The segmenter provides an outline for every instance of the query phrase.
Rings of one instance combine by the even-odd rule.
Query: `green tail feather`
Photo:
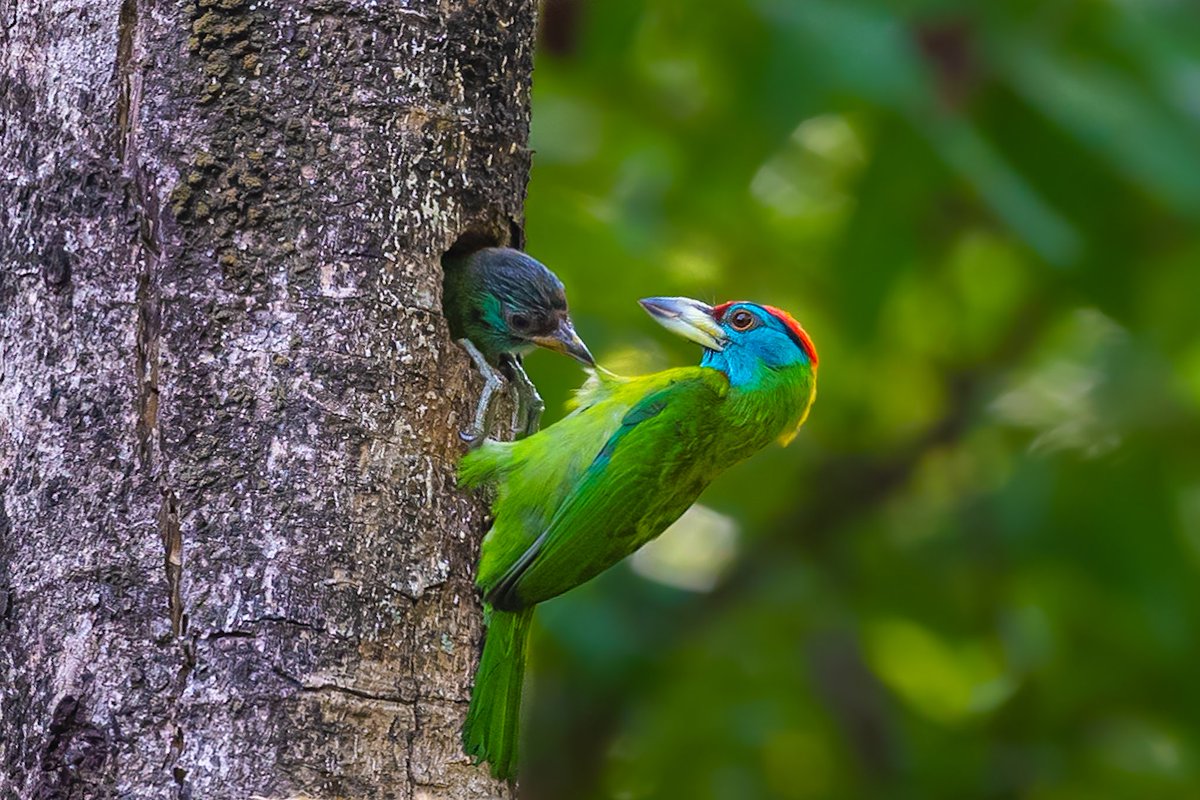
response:
[[[463,748],[477,762],[488,761],[493,777],[508,780],[515,778],[517,769],[520,713],[526,649],[533,611],[532,607],[516,612],[490,611],[482,656],[475,677],[475,683],[463,732]]]

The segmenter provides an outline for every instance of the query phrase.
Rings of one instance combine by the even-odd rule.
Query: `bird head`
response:
[[[754,381],[764,367],[774,369],[805,365],[816,371],[818,360],[812,341],[797,321],[786,312],[774,307],[745,301],[726,302],[715,307],[693,299],[680,297],[656,297],[640,300],[641,304],[662,326],[705,347],[702,365],[719,369],[727,374],[735,385]]]
[[[482,306],[485,320],[493,335],[502,339],[500,349],[515,352],[526,352],[536,346],[567,355],[588,366],[596,365],[593,356],[575,330],[569,312],[563,284],[547,267],[522,252],[506,248],[487,248],[473,257],[492,259],[491,268],[484,273]]]

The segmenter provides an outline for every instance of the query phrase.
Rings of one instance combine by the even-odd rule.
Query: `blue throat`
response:
[[[705,349],[701,362],[701,366],[715,369],[726,374],[732,386],[742,388],[754,385],[761,379],[762,362],[756,358],[730,358],[729,350],[721,351]]]
[[[705,349],[700,366],[713,368],[725,373],[733,387],[748,388],[756,386],[773,371],[807,363],[807,359],[784,334],[759,336],[753,347],[731,345],[720,351]]]

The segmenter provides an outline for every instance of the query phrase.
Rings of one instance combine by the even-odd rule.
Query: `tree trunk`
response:
[[[0,798],[496,797],[508,792],[463,756],[458,739],[482,626],[472,578],[484,508],[455,489],[454,471],[480,380],[448,337],[441,311],[439,256],[462,235],[503,243],[518,231],[529,159],[526,143],[534,0],[271,0],[0,0]]]

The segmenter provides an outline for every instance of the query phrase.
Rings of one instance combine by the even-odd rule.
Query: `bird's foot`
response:
[[[520,360],[514,357],[506,362],[506,373],[510,380],[516,395],[516,409],[514,413],[513,427],[523,437],[537,432],[540,426],[540,421],[545,405],[535,386],[524,370]]]
[[[468,429],[459,433],[460,438],[474,448],[487,439],[490,433],[488,422],[489,411],[495,394],[506,383],[500,372],[491,365],[473,343],[466,339],[460,339],[457,343],[464,348],[471,357],[485,382],[471,425]]]

